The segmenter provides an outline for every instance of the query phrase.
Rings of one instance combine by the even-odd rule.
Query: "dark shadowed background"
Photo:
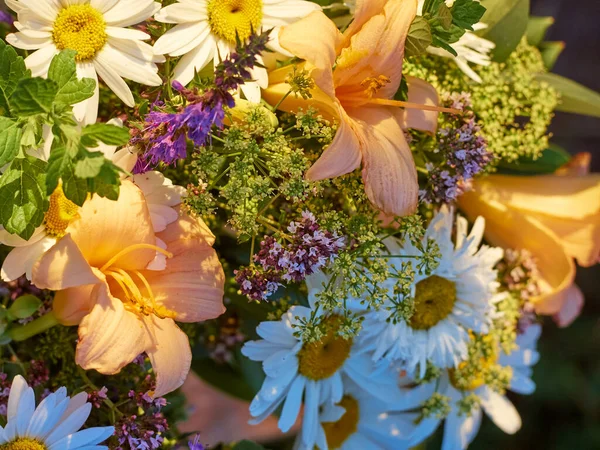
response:
[[[533,371],[538,390],[531,396],[511,396],[523,417],[523,428],[514,436],[506,436],[488,421],[471,447],[475,450],[527,449],[554,450],[585,450],[600,449],[600,265],[590,269],[579,269],[577,281],[587,297],[582,316],[568,329],[558,329],[548,320],[541,341],[541,360]],[[600,92],[600,0],[532,0],[532,14],[542,16],[553,16],[557,21],[550,29],[547,39],[553,41],[566,41],[566,47],[553,71],[585,85]],[[554,141],[572,153],[589,152],[593,155],[593,171],[600,172],[600,119],[562,113],[557,113],[551,129]],[[433,445],[429,448],[440,448]]]

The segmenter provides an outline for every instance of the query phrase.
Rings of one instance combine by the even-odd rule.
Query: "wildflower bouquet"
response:
[[[550,72],[563,47],[544,38],[553,18],[528,16],[528,1],[478,0],[313,0],[6,0],[0,46],[0,236],[2,252],[0,326],[0,450],[207,448],[262,449],[246,438],[278,439],[289,432],[289,448],[308,450],[406,449],[421,445],[439,428],[445,449],[465,449],[475,439],[484,415],[510,435],[520,430],[521,418],[506,393],[533,394],[532,370],[539,358],[536,348],[545,314],[564,327],[577,318],[585,299],[574,282],[575,265],[592,266],[600,257],[600,176],[589,173],[590,155],[571,155],[551,142],[548,127],[555,110],[600,116],[600,95]],[[189,411],[181,386],[189,398],[224,412],[221,419],[194,432],[182,425]],[[201,392],[183,385],[192,371],[205,381]],[[243,400],[234,403],[220,391]]]

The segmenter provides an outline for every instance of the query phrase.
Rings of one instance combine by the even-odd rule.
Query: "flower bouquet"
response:
[[[162,0],[5,0],[0,46],[0,233],[2,265],[0,320],[0,450],[208,448],[214,449],[395,450],[421,446],[438,429],[444,450],[468,448],[486,416],[505,433],[517,433],[522,419],[506,393],[533,394],[532,370],[540,356],[536,347],[546,315],[563,328],[577,318],[585,299],[574,281],[575,267],[595,265],[600,255],[600,176],[589,173],[590,154],[572,155],[552,143],[547,130],[555,110],[600,117],[600,95],[550,72],[563,46],[544,39],[552,17],[529,17],[528,1],[466,0]],[[191,412],[186,400],[221,415],[194,428],[184,424]]]

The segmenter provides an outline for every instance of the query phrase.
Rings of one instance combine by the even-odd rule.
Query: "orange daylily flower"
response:
[[[308,180],[319,180],[336,177],[352,172],[362,165],[365,188],[369,199],[386,214],[407,215],[415,211],[418,200],[417,173],[412,154],[403,132],[406,128],[415,128],[432,133],[436,131],[439,98],[435,89],[423,80],[408,77],[409,93],[408,103],[392,100],[400,86],[405,42],[408,31],[417,11],[417,0],[358,0],[354,20],[343,35],[334,23],[321,12],[315,12],[295,23],[282,29],[279,36],[279,43],[285,49],[305,61],[302,66],[309,71],[317,87],[311,90],[312,98],[307,100],[290,95],[278,105],[280,109],[291,112],[311,106],[317,109],[324,118],[336,121],[339,125],[335,139],[306,174]],[[273,105],[278,104],[288,93],[290,88],[285,80],[295,67],[287,66],[270,73],[270,86],[263,93],[263,98]],[[402,111],[399,106],[415,107],[421,110]]]
[[[79,212],[80,218],[71,224],[66,235],[36,262],[33,269],[33,283],[40,288],[55,290],[54,310],[58,320],[67,325],[79,324],[79,338],[75,361],[86,370],[95,369],[104,374],[115,374],[142,352],[147,352],[158,378],[154,396],[161,396],[181,386],[190,370],[191,352],[187,337],[174,322],[197,322],[217,317],[223,313],[224,273],[213,246],[214,236],[202,221],[182,214],[162,232],[155,234],[146,200],[141,190],[129,180],[123,180],[118,201],[112,201],[96,196],[86,202]],[[148,270],[149,265],[159,252],[168,257],[164,270]]]
[[[473,190],[462,195],[459,199],[459,206],[471,220],[480,215],[486,218],[485,236],[492,245],[516,249],[527,249],[535,255],[542,280],[542,295],[533,299],[536,310],[539,314],[552,315],[560,326],[567,326],[578,316],[584,301],[582,292],[574,283],[576,269],[574,259],[582,266],[586,267],[598,263],[600,255],[600,174],[589,174],[589,156],[579,155],[570,166],[559,170],[556,174],[543,176],[517,176],[491,175],[473,181]]]

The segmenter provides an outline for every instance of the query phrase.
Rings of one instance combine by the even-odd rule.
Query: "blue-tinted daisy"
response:
[[[283,403],[283,407],[279,421],[279,428],[283,431],[289,430],[295,422],[304,403],[303,423],[300,437],[302,445],[312,449],[316,443],[319,432],[319,408],[338,403],[343,399],[347,379],[357,384],[371,396],[384,400],[401,402],[402,398],[397,386],[395,373],[391,369],[377,370],[370,356],[362,351],[353,339],[346,339],[338,334],[341,323],[341,316],[335,315],[322,316],[314,304],[314,296],[310,296],[311,307],[294,306],[278,321],[264,321],[256,328],[261,340],[247,342],[241,352],[250,359],[263,362],[263,368],[267,376],[261,388],[250,405],[250,413],[255,419],[250,423],[259,423],[271,414]],[[308,319],[314,311],[322,318],[327,332],[318,342],[305,342],[294,334],[296,325],[303,319]]]
[[[502,295],[497,293],[499,285],[494,267],[503,255],[503,249],[480,245],[483,237],[484,219],[478,218],[469,234],[467,221],[460,217],[456,220],[456,242],[452,240],[454,213],[445,206],[434,218],[427,229],[423,240],[433,239],[439,247],[441,257],[437,268],[428,274],[421,271],[416,272],[411,294],[414,299],[414,311],[409,320],[401,320],[395,324],[387,320],[391,314],[385,306],[378,311],[367,312],[363,324],[365,345],[374,349],[374,360],[402,361],[410,374],[419,369],[419,375],[423,377],[428,362],[439,368],[448,368],[456,366],[467,356],[467,345],[469,341],[469,331],[487,333],[494,311],[494,304],[501,300]],[[409,241],[402,246],[398,240],[388,239],[386,244],[390,254],[411,257],[420,253]]]
[[[62,387],[42,400],[36,409],[34,391],[27,384],[24,378],[19,375],[13,381],[7,407],[7,425],[0,432],[0,448],[7,450],[49,450],[70,449],[100,450],[109,448],[99,444],[114,434],[114,427],[95,427],[78,431],[85,423],[91,411],[92,404],[87,402],[88,397],[87,393],[82,392],[71,398],[67,396],[66,388]]]

